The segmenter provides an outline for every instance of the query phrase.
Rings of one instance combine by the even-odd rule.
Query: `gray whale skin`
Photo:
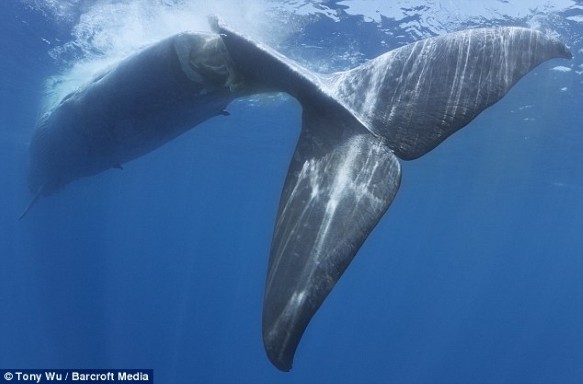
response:
[[[505,95],[517,81],[540,63],[553,58],[571,58],[570,52],[562,43],[535,30],[513,27],[467,30],[422,40],[388,52],[352,70],[324,75],[311,72],[266,46],[256,43],[216,21],[214,25],[215,33],[180,33],[142,50],[64,99],[40,120],[31,140],[29,186],[35,198],[26,211],[42,195],[50,195],[75,179],[115,168],[158,147],[198,124],[217,115],[227,115],[225,108],[235,98],[262,92],[285,92],[299,100],[303,109],[301,134],[287,174],[275,225],[265,289],[263,312],[263,341],[268,358],[279,370],[288,371],[305,328],[347,267],[366,238],[389,207],[399,187],[401,171],[398,159],[411,160],[427,153]]]

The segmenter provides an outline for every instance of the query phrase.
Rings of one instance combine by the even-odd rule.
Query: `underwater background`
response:
[[[0,368],[153,368],[156,383],[583,383],[583,2],[567,0],[408,1],[360,0],[329,1],[43,0],[3,0],[0,9]],[[208,30],[206,17],[216,13],[237,29],[275,48],[313,70],[327,72],[350,69],[389,50],[426,37],[478,26],[516,25],[537,28],[564,41],[574,54],[574,60],[550,60],[526,76],[500,101],[436,149],[418,160],[403,163],[403,182],[394,202],[306,330],[290,373],[278,372],[265,357],[261,337],[261,306],[271,238],[280,193],[301,125],[300,104],[281,94],[234,101],[228,108],[230,115],[214,118],[148,155],[110,171],[72,183],[56,195],[41,199],[23,221],[17,218],[32,198],[26,187],[28,143],[42,108],[88,80],[96,71],[143,46],[182,30]]]

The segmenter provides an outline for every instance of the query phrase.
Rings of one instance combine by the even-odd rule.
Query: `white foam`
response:
[[[556,66],[552,68],[553,71],[564,72],[569,72],[573,70],[569,67],[563,66]]]

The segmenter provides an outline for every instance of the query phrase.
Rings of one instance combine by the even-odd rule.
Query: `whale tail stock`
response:
[[[518,80],[539,64],[552,58],[570,58],[571,54],[561,42],[534,30],[511,27],[468,30],[423,40],[386,53],[352,70],[325,76],[315,74],[267,47],[258,44],[218,23],[215,28],[220,33],[235,66],[249,86],[262,90],[284,91],[297,98],[303,106],[302,130],[289,169],[282,193],[273,237],[263,305],[263,336],[265,349],[270,360],[280,370],[289,371],[299,342],[307,325],[352,260],[360,247],[389,207],[399,187],[401,173],[398,158],[409,160],[422,156],[467,124],[482,111],[503,97]]]

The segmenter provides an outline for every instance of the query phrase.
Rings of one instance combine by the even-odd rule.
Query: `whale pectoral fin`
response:
[[[18,220],[22,220],[36,203],[44,192],[44,187],[41,187],[36,193],[33,198],[30,202],[26,207],[19,217]]]
[[[302,131],[288,173],[281,199],[271,251],[263,308],[263,336],[265,349],[270,360],[280,370],[289,371],[299,341],[310,320],[332,289],[366,238],[391,204],[400,184],[400,166],[397,159],[384,143],[363,129],[354,119],[338,117],[333,119],[332,114],[308,109],[304,106]]]
[[[536,30],[516,27],[502,27],[467,30],[422,40],[388,52],[353,70],[334,74],[327,79],[330,92],[344,103],[370,129],[378,135],[385,137],[397,156],[403,159],[414,159],[430,151],[452,134],[466,125],[485,109],[502,98],[517,81],[539,64],[552,58],[572,58],[571,54],[563,43]]]

